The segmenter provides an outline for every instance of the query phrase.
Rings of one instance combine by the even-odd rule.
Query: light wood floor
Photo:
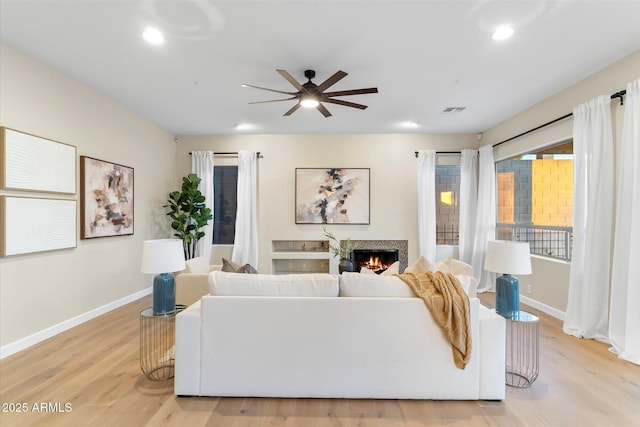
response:
[[[410,401],[384,400],[222,398],[177,398],[172,391],[172,381],[151,382],[142,375],[139,368],[139,311],[151,305],[151,297],[146,297],[0,361],[0,426],[161,426],[165,425],[232,427],[251,426],[547,426],[640,426],[640,367],[621,360],[607,350],[608,345],[586,340],[580,340],[563,334],[561,322],[532,310],[541,317],[540,342],[540,376],[530,389],[507,388],[507,396],[503,402],[479,401]],[[27,413],[4,412],[24,403],[27,407]],[[494,294],[480,296],[485,304],[491,306]],[[42,409],[41,402],[47,411],[37,412],[34,407]]]

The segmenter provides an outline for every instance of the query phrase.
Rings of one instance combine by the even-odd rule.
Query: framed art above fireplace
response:
[[[295,224],[370,224],[370,168],[296,168],[295,203],[296,210],[295,215]]]

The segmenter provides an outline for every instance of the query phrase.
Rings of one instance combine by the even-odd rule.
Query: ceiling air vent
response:
[[[456,114],[461,112],[465,110],[467,108],[465,107],[448,107],[443,110],[442,110],[441,114]]]

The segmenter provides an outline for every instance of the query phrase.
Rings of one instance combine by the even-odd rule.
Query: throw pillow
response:
[[[257,270],[249,264],[242,265],[242,266],[232,261],[222,258],[223,263],[221,271],[226,272],[243,273],[248,274],[258,274]]]
[[[447,273],[451,272],[450,263],[451,258],[446,258],[446,259],[430,264],[429,269],[429,271],[434,272],[441,271],[439,272]]]
[[[429,271],[433,272],[440,271],[444,273],[453,272],[450,264],[451,262],[451,258],[447,258],[443,260],[433,263],[429,262],[423,255],[410,266],[406,268],[404,272],[409,273],[413,273],[417,274],[429,272]]]
[[[399,274],[399,261],[396,261],[383,272],[380,274],[383,276],[390,276],[395,274]]]
[[[390,276],[395,274],[399,274],[399,261],[396,261],[383,272],[379,274],[381,275],[379,276]],[[360,270],[360,274],[373,275],[378,275],[377,273],[372,270],[365,267],[361,267]]]
[[[377,274],[373,271],[365,267],[360,267],[360,274],[374,275]]]

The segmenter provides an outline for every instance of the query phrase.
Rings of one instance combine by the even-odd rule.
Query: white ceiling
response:
[[[640,48],[640,1],[417,1],[324,1],[92,0],[0,0],[0,40],[38,59],[175,134],[294,133],[473,133],[483,131],[535,104]],[[294,101],[252,105],[248,102],[281,98],[280,94],[240,87],[244,83],[286,91],[294,88],[275,71],[284,68],[302,83],[305,69],[316,69],[318,84],[340,69],[350,74],[332,87],[332,91],[378,86],[379,93],[342,98],[370,106],[365,111],[329,104],[325,105],[334,115],[325,119],[318,111],[301,109],[288,117],[282,117]],[[161,48],[147,44],[140,36],[146,26],[157,26],[165,32],[166,42]],[[514,37],[498,43],[489,37],[494,27],[507,23],[516,28]],[[446,115],[440,112],[447,107],[467,107],[462,113]],[[401,126],[408,120],[418,124],[414,129]],[[237,124],[249,124],[246,130],[235,129]]]

